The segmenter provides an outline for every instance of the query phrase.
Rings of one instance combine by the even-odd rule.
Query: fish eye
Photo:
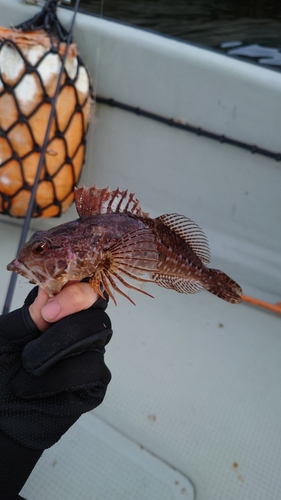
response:
[[[32,249],[32,253],[33,252],[37,254],[41,254],[46,250],[48,246],[46,242],[37,242],[33,245]]]

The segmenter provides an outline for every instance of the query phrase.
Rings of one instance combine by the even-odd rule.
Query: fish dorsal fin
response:
[[[142,211],[139,205],[139,200],[135,198],[135,195],[127,191],[120,191],[119,188],[113,191],[108,187],[100,190],[95,184],[91,189],[83,185],[81,188],[75,188],[74,192],[76,208],[79,216],[90,215],[94,215],[108,213],[129,213],[143,217],[147,217],[150,215]]]
[[[210,261],[210,253],[209,244],[206,236],[201,228],[195,223],[185,216],[174,213],[170,214],[166,214],[159,216],[156,220],[160,221],[171,229],[176,233],[184,240],[189,244],[193,251],[204,263],[208,264]]]

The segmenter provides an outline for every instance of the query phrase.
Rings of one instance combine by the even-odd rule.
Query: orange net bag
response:
[[[26,214],[45,136],[46,130],[62,64],[62,59],[66,50],[65,35],[67,33],[57,20],[55,12],[55,1],[50,1],[40,15],[15,29],[0,28],[0,213],[23,218]],[[71,42],[67,55],[44,159],[34,205],[32,217],[47,217],[58,216],[68,209],[74,198],[73,190],[79,179],[85,155],[85,140],[90,116],[92,97],[92,89],[88,73],[77,52],[76,46]],[[43,24],[48,12],[48,32]],[[50,24],[50,13],[53,20]]]

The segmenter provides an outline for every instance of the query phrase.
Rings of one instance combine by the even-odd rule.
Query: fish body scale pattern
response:
[[[15,217],[24,217],[27,210],[42,148],[60,71],[65,44],[61,44],[57,47],[51,46],[49,36],[44,32],[15,33],[12,29],[0,28],[0,110],[0,212]],[[69,49],[47,146],[36,196],[33,217],[49,217],[58,216],[70,206],[74,198],[74,188],[80,176],[85,154],[85,139],[91,110],[92,92],[90,81],[87,71],[81,60],[77,55],[75,45],[71,44]]]

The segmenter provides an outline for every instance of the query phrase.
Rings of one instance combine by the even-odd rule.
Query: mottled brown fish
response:
[[[186,217],[178,214],[166,214],[153,219],[141,210],[138,200],[127,191],[99,189],[95,186],[89,189],[84,186],[75,190],[75,200],[79,219],[66,223],[45,231],[37,231],[21,250],[18,257],[7,266],[8,270],[17,272],[47,291],[50,296],[55,295],[69,281],[88,278],[93,289],[103,296],[104,289],[116,304],[113,294],[113,289],[131,300],[125,292],[120,289],[120,283],[124,286],[148,294],[143,290],[127,282],[127,277],[142,282],[153,282],[161,286],[182,293],[194,293],[204,289],[231,303],[240,303],[242,290],[238,284],[221,271],[205,267],[210,261],[210,253],[207,239],[202,230],[196,224]]]

